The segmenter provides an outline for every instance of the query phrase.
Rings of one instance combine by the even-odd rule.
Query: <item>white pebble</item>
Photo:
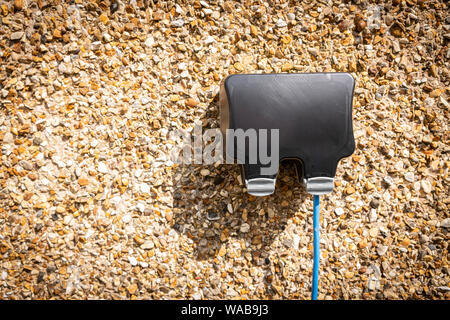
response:
[[[277,21],[276,26],[280,28],[288,26],[287,25],[287,23],[283,20],[281,18]]]
[[[205,8],[204,10],[203,8],[203,13],[206,15],[211,15],[213,12],[213,10]]]
[[[182,27],[185,23],[184,19],[179,19],[175,20],[171,22],[171,26],[176,27]]]
[[[409,172],[405,173],[404,177],[406,181],[410,182],[414,182],[415,176],[414,178],[414,173],[412,172]]]
[[[138,178],[142,175],[143,171],[142,169],[137,169],[135,172],[135,177]]]
[[[125,223],[129,223],[132,219],[131,215],[127,214],[122,217],[122,221]]]
[[[215,42],[215,40],[212,36],[208,36],[205,41],[205,44],[210,44],[214,42]]]
[[[298,250],[299,248],[300,238],[301,237],[296,234],[294,234],[293,237],[293,245],[294,249]]]
[[[148,47],[152,47],[154,44],[154,40],[152,36],[151,36],[147,37],[147,38],[145,42],[145,45]]]
[[[390,186],[390,185],[394,184],[394,182],[392,178],[393,177],[387,176],[385,177],[384,178],[384,182]]]
[[[344,211],[343,209],[338,207],[338,209],[337,207],[334,211],[337,216],[341,216],[344,212]]]
[[[422,180],[421,183],[422,190],[426,193],[431,193],[432,187],[432,183],[431,185],[430,181],[426,180]]]
[[[136,258],[134,257],[129,256],[128,258],[129,262],[132,266],[136,266],[138,262]]]
[[[249,224],[245,223],[243,223],[240,228],[240,232],[245,233],[249,232],[250,228]]]
[[[98,165],[98,170],[101,174],[102,173],[106,174],[108,171],[108,169],[105,163],[104,162],[100,162]]]
[[[145,209],[145,203],[140,202],[136,205],[136,209],[140,212],[143,213]]]
[[[150,187],[147,183],[143,183],[140,185],[140,189],[142,193],[149,193],[150,191]]]
[[[377,219],[377,210],[373,208],[370,211],[369,218],[369,222],[375,222]]]

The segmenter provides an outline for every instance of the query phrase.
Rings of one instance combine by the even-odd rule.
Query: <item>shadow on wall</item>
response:
[[[179,166],[173,175],[173,182],[174,188],[173,199],[174,229],[192,239],[195,247],[194,255],[200,260],[212,259],[218,254],[221,247],[229,238],[237,238],[245,240],[246,246],[242,253],[256,265],[269,264],[268,251],[275,238],[284,230],[288,220],[294,216],[300,203],[304,201],[307,196],[297,180],[293,163],[284,162],[280,167],[275,194],[264,197],[255,197],[248,194],[244,186],[240,185],[238,177],[240,174],[239,165],[220,165],[220,167],[195,165],[189,166]],[[210,172],[207,176],[202,175],[205,169]]]
[[[241,254],[255,265],[270,265],[269,249],[275,239],[284,230],[288,220],[294,216],[302,202],[306,199],[307,195],[297,179],[294,163],[289,161],[281,162],[275,193],[265,197],[256,197],[249,195],[240,181],[240,166],[222,164],[217,166],[211,165],[180,165],[173,171],[173,228],[178,232],[192,239],[194,244],[194,255],[198,260],[214,259],[220,252],[221,247],[231,238],[244,239],[245,247]],[[203,121],[203,130],[213,127],[218,127],[218,99],[217,95],[212,101],[209,110],[204,116],[208,121]]]

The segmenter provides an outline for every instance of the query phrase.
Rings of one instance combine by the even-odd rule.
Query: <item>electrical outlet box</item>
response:
[[[349,73],[290,73],[288,74],[236,74],[228,77],[222,81],[220,93],[220,120],[222,133],[226,138],[228,129],[247,131],[249,129],[261,130],[266,128],[269,133],[273,129],[278,129],[279,164],[284,159],[295,159],[299,181],[305,182],[307,192],[317,195],[329,193],[333,190],[335,173],[339,160],[351,155],[355,148],[352,124],[352,102],[355,80]],[[258,196],[268,195],[274,192],[278,168],[274,174],[261,174],[261,169],[266,166],[259,160],[255,163],[249,163],[249,141],[240,151],[238,143],[233,143],[233,148],[228,148],[229,140],[225,139],[225,153],[229,154],[231,149],[234,158],[238,154],[246,154],[245,160],[241,161],[243,181],[245,181],[248,192]],[[269,141],[269,151],[273,147]],[[257,140],[262,137],[257,134]]]

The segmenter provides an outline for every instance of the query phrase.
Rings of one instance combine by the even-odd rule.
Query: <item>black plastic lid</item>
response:
[[[279,129],[280,146],[279,153],[280,160],[292,158],[302,161],[304,178],[319,177],[334,177],[339,160],[352,154],[355,148],[352,125],[352,100],[355,81],[349,73],[306,73],[304,74],[238,74],[227,77],[223,83],[221,94],[221,117],[222,129]],[[246,164],[244,167],[246,178],[260,177],[254,166]]]

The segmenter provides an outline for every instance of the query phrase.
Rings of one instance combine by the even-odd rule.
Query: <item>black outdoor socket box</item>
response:
[[[220,119],[222,135],[226,136],[226,129],[269,129],[279,129],[279,162],[286,159],[295,160],[299,180],[305,183],[307,192],[317,195],[329,193],[333,190],[335,173],[339,160],[351,155],[355,148],[352,124],[352,102],[355,80],[349,73],[300,73],[296,74],[236,74],[228,77],[222,81],[220,93]],[[264,196],[274,192],[277,173],[270,175],[262,175],[260,170],[262,166],[258,163],[249,164],[248,156],[242,166],[242,177],[250,194]]]

